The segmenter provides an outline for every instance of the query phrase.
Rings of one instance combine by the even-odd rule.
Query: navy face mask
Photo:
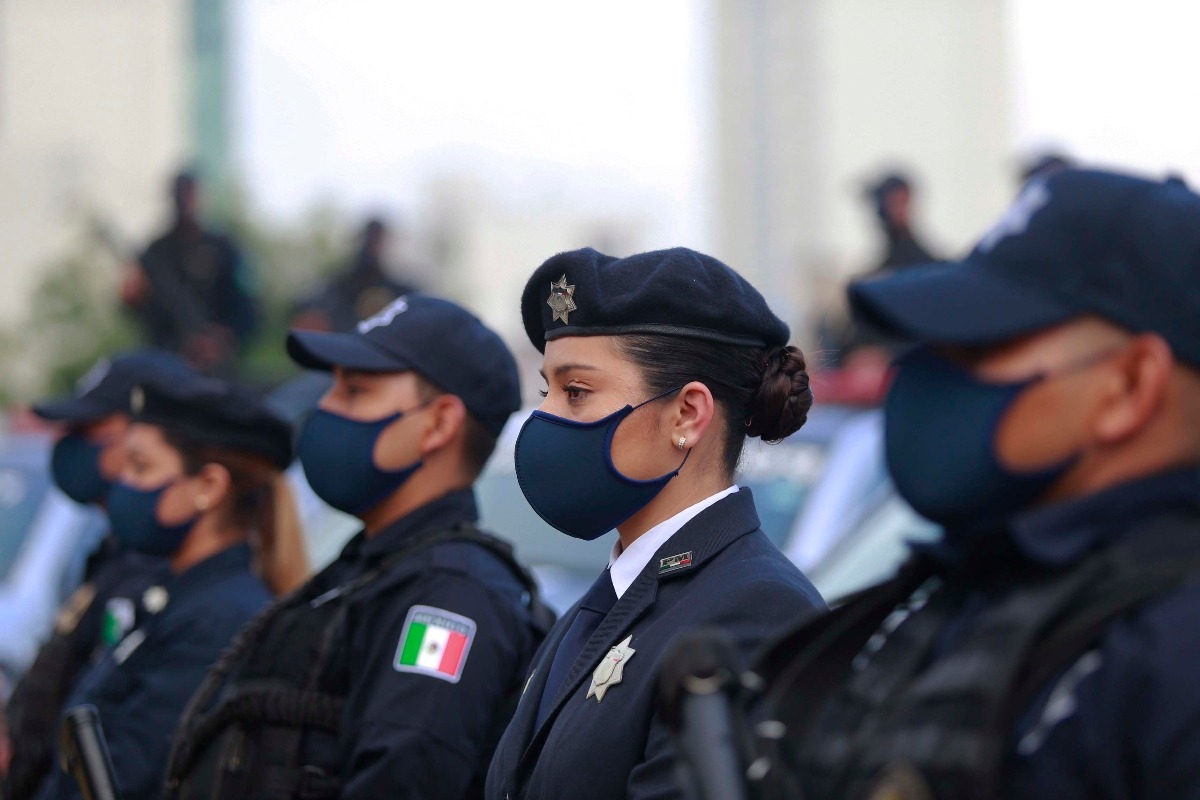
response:
[[[100,472],[99,460],[103,445],[97,444],[77,433],[69,433],[61,438],[54,446],[51,459],[51,469],[53,480],[60,490],[75,502],[83,504],[97,503],[105,499],[112,485]]]
[[[173,480],[153,490],[141,490],[118,481],[113,485],[108,497],[107,512],[114,535],[119,545],[128,550],[154,556],[165,557],[175,553],[192,528],[200,515],[196,514],[183,522],[175,525],[165,525],[157,520],[158,505],[164,492],[173,485]]]
[[[422,466],[421,461],[395,471],[382,470],[374,464],[375,443],[386,428],[405,414],[400,412],[375,421],[358,421],[317,408],[305,424],[296,450],[311,488],[323,501],[334,508],[353,515],[365,513],[388,497]]]
[[[1017,383],[998,384],[982,382],[953,362],[927,349],[920,349],[897,361],[898,371],[885,403],[885,449],[888,468],[900,494],[922,515],[949,528],[975,528],[977,524],[1005,518],[1030,506],[1056,483],[1076,461],[1076,456],[1045,469],[1025,472],[1013,471],[999,462],[995,447],[996,432],[1006,412],[1026,389],[1048,378],[1042,375]]]
[[[654,499],[671,479],[678,474],[687,459],[687,454],[677,469],[653,480],[636,480],[622,475],[613,463],[611,448],[613,437],[620,423],[638,408],[671,393],[667,392],[634,407],[629,405],[599,420],[583,423],[537,411],[533,412],[522,428],[515,447],[515,469],[522,492],[536,513],[551,526],[568,535],[585,540],[594,540],[628,519]]]

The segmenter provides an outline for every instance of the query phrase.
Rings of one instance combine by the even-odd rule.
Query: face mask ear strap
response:
[[[681,391],[683,385],[665,391],[633,407],[633,411],[643,406],[656,401],[674,393]]]
[[[683,459],[679,465],[674,472],[674,475],[678,475],[686,463],[692,451],[692,448],[688,448]]]

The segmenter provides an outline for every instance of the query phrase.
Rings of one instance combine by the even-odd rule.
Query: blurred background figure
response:
[[[868,188],[867,198],[875,213],[883,239],[883,255],[875,270],[892,269],[940,261],[921,240],[913,229],[914,186],[912,181],[905,173],[893,172],[881,177]]]
[[[348,263],[310,296],[299,303],[293,318],[292,327],[299,329],[338,332],[350,332],[359,321],[372,317],[399,297],[414,290],[414,286],[394,276],[385,258],[392,231],[381,218],[371,217],[360,231],[357,249]]]
[[[122,287],[121,300],[136,316],[150,345],[178,353],[201,371],[227,375],[233,372],[241,348],[255,328],[259,317],[258,302],[250,290],[250,279],[236,243],[228,237],[205,229],[200,217],[200,185],[196,174],[183,170],[169,184],[173,218],[167,230],[147,247]]]

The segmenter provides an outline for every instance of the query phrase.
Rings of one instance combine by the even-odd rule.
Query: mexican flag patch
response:
[[[476,623],[469,618],[438,608],[422,605],[415,605],[409,610],[401,635],[393,666],[396,671],[427,674],[456,684],[460,679],[476,629]]]

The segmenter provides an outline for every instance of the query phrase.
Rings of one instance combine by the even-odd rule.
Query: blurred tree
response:
[[[38,365],[40,374],[39,394],[55,394],[71,392],[79,378],[102,356],[134,345],[138,334],[132,322],[121,314],[112,300],[114,270],[111,257],[94,243],[84,240],[78,249],[48,266],[33,296],[31,320],[21,328],[24,332],[17,339],[16,353],[28,364]]]
[[[121,266],[113,241],[93,223],[84,224],[69,253],[45,266],[26,319],[0,329],[0,373],[7,377],[0,385],[0,405],[71,390],[76,382],[101,356],[139,344],[138,327],[121,310],[116,296]],[[239,372],[248,382],[265,389],[297,373],[283,346],[290,315],[296,299],[337,265],[352,231],[333,204],[316,205],[298,225],[282,226],[264,222],[251,212],[243,198],[237,197],[221,215],[218,227],[233,234],[241,242],[262,299],[264,316],[260,329],[243,354]]]

